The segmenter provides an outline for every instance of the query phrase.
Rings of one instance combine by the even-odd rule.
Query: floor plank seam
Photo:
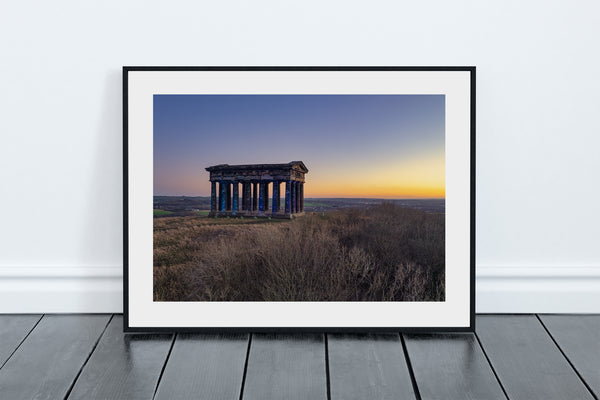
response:
[[[474,331],[473,333],[491,369],[495,377],[507,400],[511,400],[510,399],[506,391],[504,386],[501,381],[483,345],[477,333]]]
[[[83,370],[98,346],[100,341],[107,329],[114,317],[113,313],[95,342],[92,348],[87,357],[78,371],[75,377],[71,383],[64,397],[64,400],[68,399]]]
[[[0,367],[0,371],[12,357],[21,346],[34,330],[38,325],[43,318],[45,314],[42,314],[38,320],[29,331],[16,347],[10,354],[8,357]]]
[[[534,314],[557,348],[573,370],[583,384],[595,400],[598,400],[598,398],[585,380],[581,375],[574,365],[562,349],[542,320],[538,314]]]
[[[399,333],[400,338],[406,363],[407,363],[408,370],[413,388],[413,391],[415,395],[416,400],[422,400],[414,372],[405,341],[403,333]]]
[[[331,394],[330,375],[329,354],[328,338],[328,334],[324,332],[325,353],[325,357],[326,377],[326,388],[327,400],[331,400]]]
[[[158,391],[162,378],[168,362],[175,343],[178,335],[177,333],[174,333],[172,339],[170,347],[162,367],[156,384],[152,398],[154,400]]]
[[[240,391],[239,400],[242,400],[244,393],[245,384],[246,380],[248,367],[250,352],[253,334],[249,333],[247,349],[242,378],[241,386]]]

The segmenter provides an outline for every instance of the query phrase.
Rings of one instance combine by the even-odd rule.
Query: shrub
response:
[[[169,224],[163,221],[176,218],[155,219],[154,254],[154,296],[156,301],[442,301],[445,295],[445,266],[444,215],[426,213],[390,204],[384,204],[366,209],[349,209],[318,215],[309,215],[286,222],[268,221],[264,222],[232,220],[222,224],[196,217],[184,217]]]

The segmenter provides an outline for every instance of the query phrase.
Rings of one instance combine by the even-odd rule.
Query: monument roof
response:
[[[302,172],[306,173],[309,171],[302,161],[292,161],[288,163],[274,164],[248,164],[236,165],[222,164],[206,167],[206,171],[212,172],[214,171],[251,170],[261,169],[268,170],[277,169],[290,170],[298,167]]]

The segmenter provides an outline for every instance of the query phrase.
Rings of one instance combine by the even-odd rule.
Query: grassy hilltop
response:
[[[201,216],[177,216],[154,219],[154,301],[443,301],[445,294],[444,285],[445,255],[444,232],[444,214],[434,214],[387,203],[366,208],[349,208],[316,215],[309,215],[293,220],[239,219],[214,219]]]

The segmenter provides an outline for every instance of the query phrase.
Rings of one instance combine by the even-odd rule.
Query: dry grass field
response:
[[[347,209],[318,215],[308,215],[292,220],[240,219],[216,219],[199,216],[154,218],[154,301],[443,301],[445,276],[444,215],[423,212],[390,204],[383,204],[368,208]]]

